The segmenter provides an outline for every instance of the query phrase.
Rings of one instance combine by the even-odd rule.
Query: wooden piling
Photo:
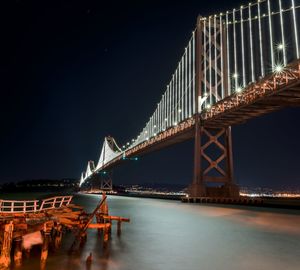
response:
[[[0,269],[5,269],[9,268],[11,261],[10,255],[13,255],[14,264],[15,268],[22,265],[22,248],[25,255],[29,259],[30,250],[33,245],[42,245],[41,250],[41,255],[40,259],[41,269],[45,269],[49,248],[53,246],[56,250],[60,247],[64,231],[68,230],[76,232],[74,241],[71,250],[80,243],[83,245],[87,238],[87,229],[99,229],[101,233],[104,248],[108,247],[109,240],[111,235],[111,230],[113,221],[117,222],[117,234],[121,235],[121,226],[122,222],[129,222],[129,219],[117,216],[109,216],[105,192],[102,199],[91,214],[84,212],[81,206],[70,204],[71,196],[64,197],[60,196],[43,200],[41,205],[38,210],[36,200],[34,206],[30,205],[31,201],[6,201],[11,204],[9,209],[4,211],[0,207],[0,224],[1,232],[0,236],[1,242]],[[22,212],[16,211],[14,207],[15,202],[24,205]],[[98,223],[92,223],[95,216]],[[13,240],[15,249],[11,252]]]
[[[42,246],[41,255],[41,262],[40,260],[41,265],[41,269],[45,269],[47,259],[48,255],[49,244],[50,240],[51,226],[49,229],[49,223],[45,222],[47,223],[44,223],[44,227],[43,231],[44,233],[44,237]]]
[[[54,246],[56,250],[59,249],[60,245],[61,245],[62,237],[62,225],[60,224],[58,224],[55,231]]]
[[[21,236],[18,237],[14,239],[15,243],[14,254],[14,263],[15,267],[20,267],[22,263],[22,240],[23,240]]]
[[[12,244],[13,230],[14,228],[13,221],[9,221],[11,222],[7,224],[5,224],[4,229],[4,234],[2,247],[0,259],[0,267],[7,268],[9,267],[11,262],[10,255]]]
[[[107,227],[104,228],[103,243],[103,247],[106,248],[108,247],[109,233],[109,228]]]

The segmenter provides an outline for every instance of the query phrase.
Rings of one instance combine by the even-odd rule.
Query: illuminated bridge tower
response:
[[[195,104],[196,108],[195,121],[194,169],[192,183],[189,188],[189,194],[193,197],[213,196],[232,197],[239,196],[239,190],[234,181],[233,174],[233,166],[232,147],[231,130],[231,126],[206,126],[200,117],[202,108],[210,108],[211,104],[215,103],[229,95],[230,83],[228,80],[227,67],[228,67],[227,58],[226,30],[221,17],[211,16],[207,18],[198,17],[195,33],[195,73],[196,99]],[[214,187],[208,187],[207,183],[217,183],[218,188]]]

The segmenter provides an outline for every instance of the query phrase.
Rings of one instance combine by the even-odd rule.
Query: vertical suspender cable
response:
[[[284,27],[283,16],[283,12],[281,0],[279,0],[279,4],[280,22],[281,30],[282,44],[283,56],[284,66],[288,65],[287,64],[286,51],[286,47],[284,33]]]
[[[193,55],[192,53],[193,57],[192,65],[193,69],[193,73],[192,86],[193,84],[192,95],[193,107],[192,114],[196,113],[195,112],[195,93],[196,95],[195,90],[196,92],[195,85],[195,76],[196,78],[195,69],[195,55],[196,51],[195,44],[195,30],[193,33],[193,51],[192,49]]]
[[[221,79],[221,99],[225,98],[224,97],[224,70],[223,63],[224,65],[223,54],[223,25],[222,18],[222,14],[221,12],[219,21],[220,35],[220,51],[221,65],[220,69],[221,71],[221,75],[220,73]]]
[[[152,137],[154,132],[154,121],[155,117],[153,120],[153,116],[155,116],[155,111],[154,114],[150,117],[149,128],[149,137]]]
[[[159,126],[159,102],[157,105],[156,113],[155,111],[156,118],[155,116],[156,119],[154,134],[156,134],[158,130]]]
[[[233,33],[234,37],[233,35],[234,41],[234,69],[235,75],[234,73],[235,85],[235,90],[237,90],[238,86],[238,79],[237,62],[237,51],[236,42],[237,44],[236,39],[236,21],[235,14],[236,10],[234,8],[233,10]]]
[[[187,107],[188,92],[187,85],[188,87],[187,78],[187,48],[185,48],[185,70],[184,68],[185,74],[185,118],[189,117],[188,116],[188,111],[187,109],[188,105]]]
[[[181,93],[181,120],[184,120],[185,119],[184,110],[184,99],[185,95],[184,86],[184,62],[185,58],[184,60],[184,54],[182,58],[181,62],[182,60],[181,68],[182,74],[181,79],[182,77],[181,83],[182,81],[181,90],[182,88]]]
[[[162,99],[162,103],[161,101],[162,106],[161,111],[161,127],[160,131],[162,131],[164,128],[164,117],[165,119],[164,114],[165,111],[164,110],[165,105],[164,107],[165,103],[164,104],[165,94],[163,94]]]
[[[192,67],[191,60],[191,42],[190,40],[189,47],[189,51],[188,49],[189,53],[189,82],[188,86],[189,92],[189,116],[190,118],[192,114],[191,105],[191,97],[192,89],[191,91],[192,85],[191,81],[192,75],[192,70],[191,65]]]
[[[226,40],[227,54],[226,52],[227,56],[227,69],[228,85],[228,93],[226,94],[230,95],[231,93],[231,79],[230,62],[229,45],[229,28],[228,13],[229,13],[227,10],[226,15]]]
[[[160,132],[162,131],[163,127],[163,121],[162,121],[164,118],[163,119],[164,115],[164,93],[160,102],[161,106],[160,110],[161,108],[160,119]]]
[[[176,85],[176,79],[175,74],[174,72],[174,76],[172,84],[173,84],[173,90],[172,92],[173,100],[171,108],[172,121],[172,125],[174,124],[175,120],[174,110],[175,104],[175,102],[176,98],[175,100],[176,91],[175,93],[176,87],[175,89]]]
[[[178,101],[178,92],[177,94],[178,90],[178,66],[175,72],[175,100],[173,110],[174,117],[174,121],[175,123],[173,124],[177,123],[178,119],[177,118],[177,114],[176,109]]]
[[[259,35],[259,40],[260,54],[260,58],[261,72],[261,76],[264,77],[265,73],[264,63],[263,56],[263,51],[262,34],[261,18],[260,3],[261,0],[258,0],[257,4],[258,16]]]
[[[204,75],[204,89],[203,94],[206,95],[207,95],[207,77],[206,79],[207,73],[207,53],[206,55],[207,50],[206,48],[207,42],[206,37],[207,39],[206,30],[206,17],[203,23],[204,27],[203,28],[203,36],[204,34],[203,41],[204,41],[203,48],[204,70],[203,69]],[[205,99],[205,107],[207,101]]]
[[[176,110],[178,117],[178,122],[182,121],[181,120],[181,116],[180,112],[181,108],[180,106],[181,102],[181,61],[179,62],[178,71],[178,97],[177,110]]]
[[[251,82],[254,82],[255,80],[254,63],[253,46],[253,42],[252,25],[251,8],[251,3],[249,3],[249,8],[248,6],[249,14],[249,25],[250,39],[249,37],[250,43],[250,55],[251,71]]]
[[[270,45],[271,62],[271,66],[273,70],[275,66],[274,59],[274,55],[273,42],[273,38],[272,21],[272,16],[271,11],[270,0],[268,0],[268,17],[269,29]]]
[[[172,126],[173,124],[173,119],[172,110],[173,104],[174,94],[174,90],[173,92],[174,88],[173,86],[174,84],[173,85],[174,78],[174,74],[173,74],[171,82],[170,91],[170,97],[169,112],[169,117],[170,119],[169,126]]]
[[[299,51],[298,36],[297,22],[295,9],[295,5],[294,0],[291,0],[292,4],[293,21],[294,29],[294,33],[295,37],[293,38],[295,38],[296,52],[297,59],[299,59],[299,53],[300,55]]]
[[[161,120],[160,122],[161,118],[161,103],[159,103],[158,106],[158,123],[156,133],[158,134],[160,131],[160,129],[161,125],[160,127]]]
[[[212,105],[212,67],[211,62],[212,64],[211,46],[211,17],[209,17],[209,31],[208,29],[209,35],[209,104]]]
[[[164,96],[164,108],[163,119],[163,123],[162,121],[163,125],[163,131],[166,127],[166,121],[165,120],[167,116],[166,113],[166,105],[167,95],[165,91]]]
[[[243,16],[243,8],[245,7],[241,6],[240,11],[241,28],[241,34],[242,50],[242,66],[243,82],[243,87],[247,86],[246,85],[246,80],[245,63],[245,55],[244,38],[244,26],[243,21],[244,23]]]
[[[217,28],[216,15],[214,15],[214,55],[215,67],[214,65],[215,72],[214,89],[215,100],[217,103],[218,99],[218,64],[217,47]]]
[[[170,102],[171,104],[170,99],[171,101],[170,95],[171,97],[170,92],[170,88],[171,82],[167,87],[167,105],[166,109],[167,111],[167,115],[166,119],[167,129],[170,125],[170,112],[169,107],[170,109]]]
[[[167,111],[168,107],[168,91],[169,87],[167,85],[167,89],[165,99],[165,117],[164,121],[165,125],[165,128],[167,128],[168,112],[168,109]]]

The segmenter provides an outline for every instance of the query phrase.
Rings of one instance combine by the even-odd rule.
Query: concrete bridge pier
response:
[[[233,176],[233,163],[232,150],[231,131],[231,127],[221,128],[207,128],[203,127],[199,125],[196,125],[195,137],[194,160],[194,175],[192,184],[189,186],[188,191],[190,197],[213,197],[234,198],[239,197],[239,187],[235,184]]]

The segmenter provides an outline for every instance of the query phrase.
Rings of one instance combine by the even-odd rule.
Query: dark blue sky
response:
[[[70,1],[25,1],[19,0],[6,5],[0,4],[1,41],[0,66],[1,81],[0,118],[1,122],[0,145],[0,182],[5,182],[33,178],[48,178],[79,177],[89,159],[97,160],[104,136],[111,135],[121,144],[137,135],[152,112],[172,74],[195,25],[198,14],[206,15],[240,6],[241,1]],[[233,128],[234,163],[236,179],[240,185],[254,186],[300,186],[299,156],[300,150],[300,109],[294,108],[265,116]],[[131,183],[160,182],[185,184],[191,182],[192,172],[193,142],[191,141],[143,157],[138,163],[126,164],[114,171],[114,183]]]

